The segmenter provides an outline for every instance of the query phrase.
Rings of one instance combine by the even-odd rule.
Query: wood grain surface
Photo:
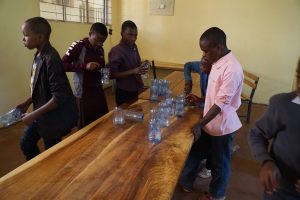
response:
[[[171,199],[175,187],[187,156],[193,141],[193,137],[190,130],[193,124],[198,120],[201,110],[197,108],[186,107],[186,112],[184,117],[180,118],[173,117],[169,127],[162,129],[162,141],[158,144],[152,144],[147,139],[149,110],[158,104],[147,100],[138,100],[135,104],[131,105],[131,109],[142,111],[146,114],[144,121],[139,123],[126,121],[126,124],[119,126],[113,125],[111,112],[84,128],[80,130],[53,147],[8,174],[0,179],[0,199],[88,199],[121,200],[142,199],[140,200],[165,199]]]
[[[168,69],[176,71],[183,71],[184,69],[184,64],[179,63],[175,63],[165,62],[154,60],[155,68],[166,69]]]
[[[177,71],[175,71],[173,72],[164,78],[170,82],[170,89],[172,90],[173,94],[173,96],[176,96],[178,94],[182,94],[184,90],[185,83],[184,79],[184,75],[183,72]],[[200,97],[201,95],[200,90],[200,86],[199,81],[200,83],[200,77],[198,73],[194,73],[190,74],[192,75],[193,84],[192,93]],[[138,98],[141,99],[145,99],[149,100],[150,98],[150,89],[148,89],[143,92],[139,94]]]

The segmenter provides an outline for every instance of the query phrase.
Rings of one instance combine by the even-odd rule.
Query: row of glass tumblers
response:
[[[183,117],[184,115],[184,108],[185,98],[183,94],[177,95],[175,100],[170,93],[169,91],[169,93],[163,101],[159,103],[158,104],[157,108],[151,109],[150,112],[149,122],[148,139],[150,142],[155,144],[160,142],[161,140],[161,128],[164,127],[168,127],[170,123],[170,117],[175,116],[179,117]]]

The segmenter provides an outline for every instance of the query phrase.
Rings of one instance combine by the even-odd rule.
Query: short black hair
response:
[[[121,30],[122,34],[127,28],[133,28],[137,29],[137,28],[136,24],[132,21],[130,20],[126,20],[128,21],[124,21],[122,24]]]
[[[224,45],[226,48],[226,33],[225,35],[224,31],[217,27],[212,27],[208,29],[201,35],[200,40],[207,39],[211,44],[215,46],[215,45],[220,44]]]
[[[45,19],[41,17],[34,17],[29,19],[28,19],[24,22],[27,23],[29,26],[31,31],[36,34],[39,33],[43,34],[46,38],[47,39],[49,40],[51,32],[51,27],[48,21]]]
[[[102,23],[97,22],[93,24],[92,25],[90,29],[90,32],[95,32],[100,34],[106,37],[108,36],[108,34],[107,27]]]

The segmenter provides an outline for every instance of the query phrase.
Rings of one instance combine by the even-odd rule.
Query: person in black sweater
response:
[[[261,167],[260,174],[260,180],[264,188],[264,200],[285,200],[283,199],[293,200],[300,199],[300,129],[300,59],[299,61],[297,71],[297,87],[296,91],[274,95],[270,100],[269,106],[264,114],[256,123],[254,127],[250,131],[249,138],[249,144],[252,152],[255,157],[260,163]],[[271,148],[269,149],[269,144],[271,144]]]

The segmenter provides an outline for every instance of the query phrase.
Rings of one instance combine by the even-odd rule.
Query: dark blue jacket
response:
[[[32,94],[33,109],[35,110],[46,104],[53,96],[58,106],[49,112],[42,115],[36,121],[39,134],[44,138],[57,138],[69,133],[72,128],[76,126],[78,115],[76,103],[69,83],[68,79],[64,70],[63,64],[57,51],[53,48],[49,42],[41,50],[39,57],[35,56],[36,69],[33,83]]]

